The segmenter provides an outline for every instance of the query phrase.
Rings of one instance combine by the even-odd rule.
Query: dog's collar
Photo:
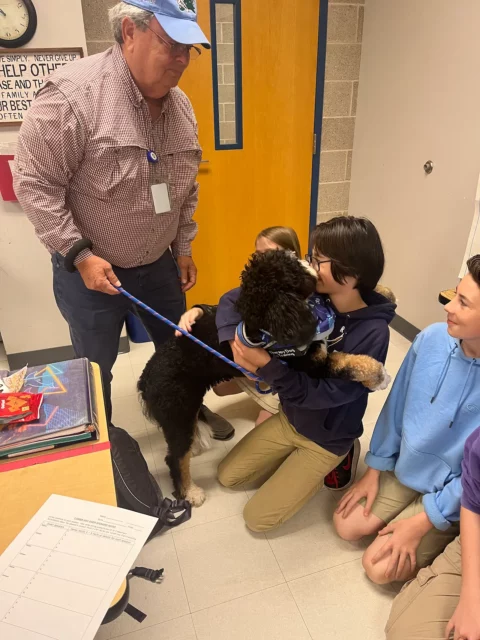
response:
[[[312,295],[307,300],[307,304],[317,320],[317,326],[315,335],[309,343],[301,346],[282,345],[275,341],[269,332],[262,330],[258,341],[253,341],[247,334],[245,324],[242,320],[236,328],[236,334],[241,343],[250,348],[263,348],[280,358],[285,357],[296,357],[304,355],[313,342],[326,341],[333,330],[335,321],[335,315],[330,306],[326,304],[324,299],[320,296],[316,295]]]
[[[335,322],[335,314],[333,310],[325,301],[321,296],[313,294],[307,299],[307,303],[317,320],[316,334],[311,342],[325,341],[333,331]]]
[[[245,324],[242,320],[237,326],[236,333],[241,343],[245,346],[252,348],[263,348],[265,349],[274,345],[275,341],[269,333],[264,331],[260,331],[260,340],[256,343],[247,336]]]

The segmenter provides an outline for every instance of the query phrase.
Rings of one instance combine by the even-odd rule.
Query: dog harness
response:
[[[277,343],[269,332],[263,330],[260,332],[259,341],[254,341],[249,338],[246,332],[246,328],[243,321],[237,326],[236,333],[240,341],[246,346],[252,348],[263,348],[270,354],[282,359],[287,358],[303,356],[307,351],[313,342],[319,342],[326,341],[333,330],[335,321],[335,314],[331,308],[321,296],[314,294],[307,299],[307,304],[317,320],[316,332],[312,339],[306,344],[301,346],[288,345],[284,345]]]

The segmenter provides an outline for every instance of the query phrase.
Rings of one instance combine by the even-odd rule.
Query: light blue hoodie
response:
[[[402,484],[424,495],[423,502],[428,518],[437,529],[444,530],[460,518],[461,469],[465,440],[480,424],[480,360],[466,357],[458,341],[449,336],[446,323],[432,325],[418,335],[408,353],[396,378],[392,389],[376,424],[366,462],[368,466],[381,471],[393,471]]]

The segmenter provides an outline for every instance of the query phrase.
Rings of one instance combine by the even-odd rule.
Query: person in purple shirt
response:
[[[457,536],[436,559],[431,566],[421,570],[416,577],[395,599],[386,630],[388,640],[404,640],[419,639],[438,640],[452,638],[456,640],[480,640],[480,427],[469,436],[466,442],[462,466],[461,537]]]

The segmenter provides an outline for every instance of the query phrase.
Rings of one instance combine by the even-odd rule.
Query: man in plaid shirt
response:
[[[19,135],[13,187],[39,238],[52,255],[55,297],[60,311],[68,323],[76,355],[98,363],[102,371],[108,417],[111,421],[111,370],[117,357],[120,334],[131,303],[114,288],[122,284],[125,289],[176,323],[184,310],[184,293],[196,284],[196,268],[191,256],[191,244],[198,230],[193,218],[198,200],[197,172],[201,156],[194,113],[187,96],[176,86],[190,61],[202,52],[196,43],[211,47],[197,23],[194,0],[125,0],[109,10],[116,44],[108,51],[68,65],[51,75],[27,114]],[[156,346],[171,336],[171,329],[142,310],[136,309]],[[204,407],[203,414],[220,440],[234,436],[231,425]]]

